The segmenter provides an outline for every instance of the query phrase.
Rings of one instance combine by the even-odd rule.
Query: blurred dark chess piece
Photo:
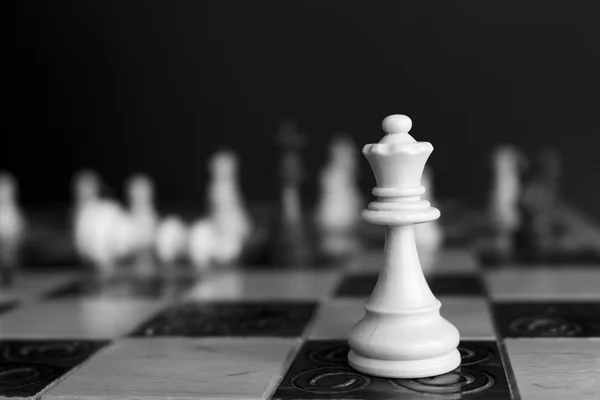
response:
[[[277,137],[277,144],[281,147],[280,169],[281,189],[280,193],[279,214],[275,222],[271,236],[270,257],[273,264],[288,266],[305,266],[311,263],[313,256],[312,246],[309,240],[309,228],[305,223],[302,210],[301,185],[304,178],[304,168],[301,157],[301,151],[305,144],[305,136],[298,131],[296,124],[293,120],[287,119],[281,123]]]
[[[522,223],[515,236],[515,247],[518,260],[525,263],[544,262],[549,262],[560,257],[559,237],[561,230],[559,223],[557,209],[559,184],[562,173],[562,167],[560,153],[552,149],[546,149],[539,153],[536,165],[531,170],[525,182],[523,193],[519,206],[522,218]]]
[[[81,263],[75,247],[71,227],[70,209],[65,204],[51,204],[42,206],[31,207],[27,209],[27,225],[26,236],[22,247],[20,259],[22,268],[29,271],[38,270],[73,270],[81,267]]]

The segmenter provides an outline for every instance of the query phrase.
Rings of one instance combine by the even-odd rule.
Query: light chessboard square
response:
[[[598,400],[600,393],[600,339],[547,339],[538,338],[534,339],[507,339],[505,343],[511,365],[515,376],[518,389],[522,400],[563,400],[567,399],[588,400]]]
[[[162,303],[156,301],[125,299],[121,300],[113,299],[87,299],[83,300],[72,300],[50,301],[28,304],[8,312],[0,318],[0,338],[45,338],[94,339],[111,339],[123,336],[147,319],[161,308]]]
[[[568,300],[591,300],[600,299],[600,269],[585,268],[579,268],[560,269],[538,268],[533,269],[521,268],[510,268],[497,270],[486,273],[485,280],[492,299],[496,301],[547,300],[551,301]]]
[[[299,339],[264,338],[250,339],[217,338],[197,339],[173,338],[125,339],[105,348],[65,380],[52,389],[44,396],[44,400],[101,399],[109,400],[140,399],[206,399],[267,399],[277,386],[300,345]]]
[[[490,309],[484,297],[439,297],[442,303],[441,314],[458,328],[462,339],[485,339],[494,340],[495,336]],[[307,338],[312,339],[345,339],[351,327],[359,321],[364,315],[364,299],[335,299],[321,305],[313,322],[308,329]]]
[[[271,299],[306,300],[325,298],[332,293],[333,289],[339,278],[338,273],[334,271],[229,271],[222,273],[213,274],[192,288],[185,297],[188,300],[267,300]]]

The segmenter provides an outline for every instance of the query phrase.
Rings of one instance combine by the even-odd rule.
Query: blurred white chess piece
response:
[[[216,262],[225,264],[234,262],[239,258],[250,235],[252,228],[250,219],[245,207],[238,181],[238,158],[232,151],[219,151],[210,159],[209,166],[211,178],[208,188],[208,195],[209,217],[214,227],[217,240],[213,255]]]
[[[215,257],[215,250],[217,243],[217,236],[215,227],[213,223],[210,219],[201,219],[192,224],[189,231],[188,242],[188,256],[191,263],[198,272],[202,272],[208,269],[212,264]]]
[[[158,218],[154,202],[155,190],[153,182],[149,176],[142,174],[135,174],[126,182],[126,190],[129,208],[129,212],[134,225],[135,235],[134,255],[136,263],[136,267],[140,273],[151,273],[154,268],[152,256],[152,249],[155,242],[156,230]]]
[[[512,252],[512,247],[511,238],[521,225],[521,217],[519,206],[522,195],[521,173],[525,165],[525,157],[516,147],[509,145],[505,145],[497,147],[492,156],[493,178],[493,186],[490,198],[490,216],[492,227],[495,232],[497,249],[502,252]]]
[[[319,200],[315,217],[317,225],[322,229],[339,231],[355,229],[360,220],[360,216],[363,200],[356,182],[356,169],[358,151],[352,139],[345,135],[338,135],[332,140],[331,147],[330,161],[322,171],[320,183],[321,189],[321,196]]]
[[[182,220],[175,216],[169,216],[162,219],[158,225],[156,235],[156,240],[155,244],[157,258],[165,265],[172,264],[184,255],[188,245],[188,233],[187,228]]]
[[[78,231],[81,242],[81,251],[93,264],[101,277],[110,277],[116,274],[118,263],[129,254],[135,243],[135,227],[131,218],[128,214],[117,202],[110,200],[98,200],[83,208],[78,223]]]
[[[415,234],[416,242],[419,253],[422,269],[426,275],[432,273],[436,267],[438,258],[443,245],[444,235],[443,229],[438,219],[436,219],[429,222],[415,225]],[[430,166],[425,166],[421,180],[421,185],[426,189],[425,194],[421,198],[435,204],[434,198],[433,183],[433,174]]]
[[[352,240],[352,236],[356,233],[360,220],[360,214],[363,204],[363,200],[356,182],[357,158],[358,152],[354,143],[348,135],[338,134],[332,140],[330,150],[330,160],[321,172],[320,183],[320,198],[317,204],[315,215],[315,223],[321,234],[321,248],[326,254],[337,256],[347,254],[358,248],[356,240]]]
[[[8,269],[13,270],[18,263],[20,249],[23,242],[25,231],[25,221],[22,212],[18,203],[18,185],[16,180],[9,172],[0,172],[0,264]]]
[[[99,200],[100,198],[101,180],[97,173],[91,170],[84,169],[79,171],[74,175],[72,189],[73,193],[74,207],[75,212],[91,202]]]
[[[80,258],[87,259],[87,255],[85,253],[82,235],[81,231],[82,227],[81,218],[84,209],[88,206],[100,200],[101,179],[96,172],[89,170],[81,170],[74,175],[72,183],[73,204],[72,213],[72,232],[75,248]]]

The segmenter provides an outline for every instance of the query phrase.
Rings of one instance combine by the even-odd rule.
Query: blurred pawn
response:
[[[215,253],[215,248],[217,244],[216,229],[214,225],[210,219],[201,219],[197,221],[190,227],[188,239],[188,256],[191,263],[198,272],[202,272],[208,269],[213,264]]]
[[[251,234],[252,226],[248,213],[246,209],[239,185],[239,165],[238,157],[232,151],[219,151],[210,159],[209,166],[211,178],[208,188],[209,217],[214,225],[218,238],[215,259],[217,263],[227,264],[235,262],[241,255],[245,244]]]
[[[163,265],[172,265],[185,254],[188,240],[188,231],[183,221],[179,218],[175,216],[168,216],[161,220],[157,227],[155,246],[157,257]]]
[[[418,250],[422,268],[425,274],[429,274],[433,272],[437,264],[438,257],[443,245],[444,235],[444,231],[438,219],[432,221],[415,225],[415,238]],[[426,165],[421,180],[421,184],[425,189],[425,193],[421,198],[435,204],[434,198],[433,183],[433,174],[430,167]]]
[[[134,227],[134,235],[135,239],[134,252],[135,263],[137,272],[144,275],[152,274],[155,270],[152,255],[152,250],[155,240],[156,230],[158,219],[154,203],[154,185],[149,176],[142,174],[138,174],[133,176],[126,182],[126,191],[129,207],[129,211]]]
[[[25,223],[23,216],[18,203],[18,186],[15,178],[9,172],[0,172],[0,276],[0,284],[10,284],[14,276],[14,272],[19,262],[20,250],[24,239]]]
[[[91,170],[80,170],[73,176],[72,187],[73,205],[72,212],[72,232],[74,244],[79,257],[85,260],[86,258],[85,252],[82,248],[80,228],[80,221],[84,208],[100,200],[101,180],[97,173]]]
[[[135,227],[132,220],[125,210],[117,202],[110,200],[98,200],[83,208],[78,223],[78,230],[82,252],[88,260],[90,260],[101,278],[110,278],[116,274],[118,263],[129,255],[135,243]]]

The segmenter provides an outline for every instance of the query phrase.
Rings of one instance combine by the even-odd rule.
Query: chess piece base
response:
[[[454,349],[449,353],[442,356],[427,359],[413,360],[386,360],[369,358],[359,355],[350,349],[348,356],[348,361],[351,367],[360,372],[370,375],[389,378],[418,378],[429,377],[443,374],[452,371],[460,365],[461,358],[458,350]]]

